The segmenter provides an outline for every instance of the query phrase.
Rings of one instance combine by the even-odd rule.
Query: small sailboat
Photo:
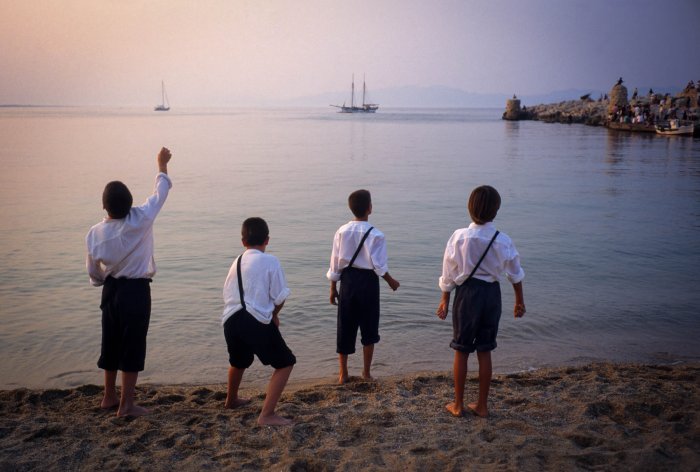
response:
[[[163,80],[161,84],[162,86],[162,97],[161,104],[160,104],[155,107],[154,106],[154,111],[169,111],[170,108],[168,103],[167,94],[165,90],[164,84]]]
[[[362,106],[355,106],[354,101],[355,90],[354,83],[354,73],[353,75],[351,90],[351,105],[346,107],[345,102],[342,106],[340,105],[330,105],[333,107],[340,108],[339,113],[375,113],[380,105],[371,103],[365,103],[366,95],[366,83],[363,77],[363,81]]]

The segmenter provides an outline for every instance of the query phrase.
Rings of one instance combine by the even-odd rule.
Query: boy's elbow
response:
[[[524,270],[520,269],[519,273],[514,274],[508,273],[506,274],[509,281],[514,285],[521,283],[525,276]]]

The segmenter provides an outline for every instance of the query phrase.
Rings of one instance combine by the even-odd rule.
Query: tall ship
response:
[[[161,104],[160,104],[155,107],[154,106],[154,111],[169,111],[170,107],[168,101],[167,96],[164,85],[164,84],[163,80],[161,83],[162,87],[162,97]]]
[[[368,103],[365,102],[366,98],[366,84],[363,76],[362,104],[361,106],[356,106],[354,102],[355,96],[354,73],[352,78],[351,95],[351,105],[346,107],[345,103],[342,105],[330,105],[333,107],[339,108],[339,113],[375,113],[379,106],[378,104]]]

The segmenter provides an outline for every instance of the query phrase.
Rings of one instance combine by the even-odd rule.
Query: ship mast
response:
[[[363,89],[362,102],[363,108],[365,105],[365,96],[366,90],[365,77],[363,74]]]
[[[352,80],[351,97],[351,107],[354,108],[354,75],[353,73]]]

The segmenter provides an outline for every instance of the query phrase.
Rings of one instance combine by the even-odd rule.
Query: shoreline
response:
[[[259,427],[255,422],[264,397],[263,390],[243,387],[240,392],[254,401],[237,410],[224,410],[225,385],[137,385],[137,401],[153,411],[142,418],[117,418],[113,412],[99,409],[102,386],[84,385],[76,388],[39,390],[19,389],[0,391],[0,470],[58,469],[193,469],[358,470],[442,470],[447,469],[528,470],[653,469],[696,470],[700,465],[700,362],[662,365],[599,362],[577,366],[546,368],[528,372],[494,375],[490,397],[490,418],[453,418],[443,409],[452,397],[451,372],[424,372],[381,378],[369,383],[356,378],[342,387],[329,380],[291,382],[279,402],[278,413],[295,419],[292,427]],[[476,372],[469,372],[466,393],[468,402],[475,398],[477,386]]]

